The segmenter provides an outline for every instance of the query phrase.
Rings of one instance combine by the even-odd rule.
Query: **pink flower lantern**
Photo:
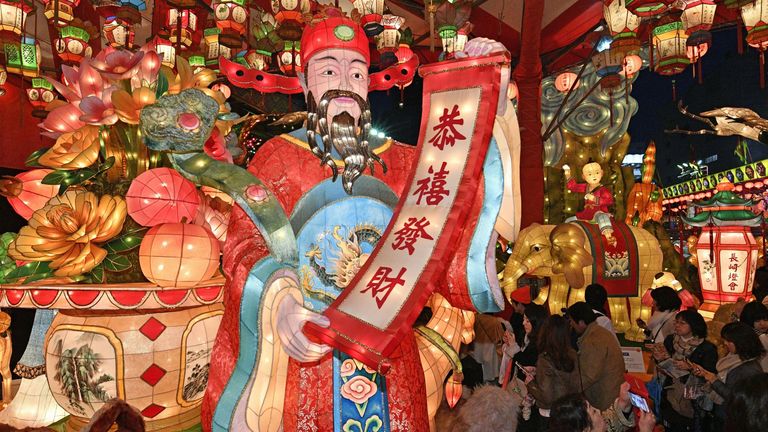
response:
[[[209,279],[215,274],[219,266],[220,249],[218,240],[213,236],[207,228],[198,225],[179,223],[167,223],[154,226],[145,235],[140,246],[139,255],[141,271],[147,279],[161,287],[172,288],[186,288],[196,286],[200,283]]]
[[[181,222],[185,220],[190,221],[194,220],[200,203],[198,194],[195,185],[170,168],[156,168],[140,174],[132,183],[126,195],[126,199],[129,215],[138,223],[144,226],[154,226],[160,224]]]
[[[49,169],[36,169],[24,172],[12,177],[0,178],[0,195],[6,196],[15,212],[28,221],[35,211],[41,208],[47,203],[50,198],[56,196],[59,188],[58,185],[46,185],[41,182],[44,177],[53,171]]]

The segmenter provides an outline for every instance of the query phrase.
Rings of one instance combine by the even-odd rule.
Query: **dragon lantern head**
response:
[[[211,133],[216,121],[219,110],[219,102],[210,97],[200,90],[192,88],[185,90],[178,94],[162,96],[155,104],[146,107],[141,111],[140,120],[141,130],[146,140],[147,148],[158,151],[168,151],[176,153],[198,152],[203,150],[204,145]]]

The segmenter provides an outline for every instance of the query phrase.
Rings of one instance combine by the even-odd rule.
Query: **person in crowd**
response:
[[[630,384],[624,382],[620,389],[620,394],[608,409],[601,411],[590,404],[588,400],[578,393],[565,396],[554,403],[548,431],[553,432],[619,432],[627,430],[635,426],[635,416],[630,402],[629,393]],[[640,432],[652,432],[657,421],[651,412],[641,412],[636,428]]]
[[[616,332],[612,324],[611,320],[607,315],[605,308],[607,301],[607,290],[600,284],[594,283],[589,285],[585,289],[585,302],[590,306],[597,317],[596,320],[597,324],[613,333],[615,337]]]
[[[653,302],[653,307],[654,311],[648,323],[639,318],[637,320],[638,326],[644,330],[647,343],[662,343],[666,337],[674,332],[674,326],[675,316],[681,307],[682,302],[677,293],[673,288],[666,286],[661,286],[651,291],[651,295]]]
[[[477,388],[460,409],[457,417],[448,432],[516,432],[518,428],[518,404],[512,395],[498,387],[490,385],[485,385]]]
[[[577,365],[578,360],[576,351],[570,347],[570,329],[568,321],[560,315],[552,315],[546,321],[539,332],[536,344],[538,348],[539,355],[536,365],[536,371],[535,376],[527,385],[528,392],[534,400],[538,413],[541,418],[540,425],[544,426],[549,418],[552,405],[557,399],[572,393],[577,393],[581,391],[579,383],[579,371]]]
[[[675,318],[674,333],[666,337],[663,344],[655,344],[651,346],[654,359],[657,361],[657,367],[666,377],[662,394],[661,407],[662,419],[668,430],[681,431],[700,431],[706,412],[700,398],[704,397],[703,380],[690,374],[691,364],[695,364],[710,372],[715,372],[718,355],[716,346],[707,340],[707,325],[703,318],[697,311],[690,309],[678,313]]]
[[[503,318],[488,314],[479,313],[475,315],[475,323],[474,328],[475,332],[474,349],[471,354],[474,359],[482,366],[484,382],[497,381],[500,367],[502,341],[504,333]]]
[[[577,343],[578,348],[577,365],[580,372],[580,383],[581,389],[589,402],[599,410],[607,410],[619,394],[620,387],[624,380],[625,367],[622,353],[617,340],[613,334],[595,322],[596,316],[589,305],[584,302],[577,302],[567,309],[568,316],[571,327],[578,336]]]
[[[512,314],[509,319],[509,323],[516,340],[523,340],[525,333],[523,325],[523,318],[526,306],[532,303],[531,294],[531,290],[529,286],[523,286],[514,291],[511,295]]]
[[[717,373],[710,372],[691,361],[691,370],[694,375],[704,378],[713,391],[710,396],[714,403],[715,425],[714,430],[720,431],[725,421],[725,411],[723,407],[725,402],[731,395],[740,381],[762,374],[763,372],[759,362],[765,351],[757,335],[749,325],[739,322],[726,324],[721,331],[721,336],[724,341],[728,353],[717,362]]]
[[[736,383],[730,397],[726,403],[726,417],[724,431],[729,432],[733,431],[742,432],[761,432],[768,431],[768,415],[765,414],[768,409],[768,374],[764,373],[760,375],[751,377],[747,380]]]
[[[768,267],[761,267],[756,270],[755,274],[754,285],[752,293],[755,298],[757,302],[762,303],[768,307]]]
[[[753,328],[766,352],[760,359],[760,364],[764,372],[768,372],[768,307],[756,300],[745,305],[740,315],[739,321]]]

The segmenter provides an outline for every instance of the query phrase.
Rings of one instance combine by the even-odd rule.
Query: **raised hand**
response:
[[[293,296],[288,295],[283,298],[278,307],[278,316],[277,331],[283,347],[287,354],[299,362],[311,362],[319,360],[332,349],[328,346],[311,342],[302,331],[303,327],[306,322],[312,322],[323,327],[328,327],[330,323],[327,317],[304,308]]]

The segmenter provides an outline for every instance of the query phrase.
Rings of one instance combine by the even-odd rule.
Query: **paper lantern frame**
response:
[[[144,275],[152,282],[160,286],[168,288],[183,288],[192,287],[212,277],[218,269],[220,251],[219,242],[207,228],[197,225],[178,223],[156,225],[145,234],[140,247],[139,256],[141,269]]]

